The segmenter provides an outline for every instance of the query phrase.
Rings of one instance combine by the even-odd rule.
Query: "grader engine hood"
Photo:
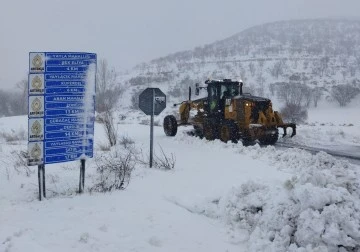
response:
[[[291,137],[296,136],[296,125],[293,123],[284,123],[281,116],[278,111],[273,111],[272,104],[271,100],[266,98],[249,95],[243,95],[237,99],[238,106],[243,108],[238,115],[241,122],[244,122],[244,127],[263,129],[263,132],[268,132],[268,129],[281,128],[283,129],[283,136],[287,135],[287,128],[292,128],[292,132]]]

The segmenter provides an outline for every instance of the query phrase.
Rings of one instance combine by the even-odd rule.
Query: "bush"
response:
[[[106,136],[109,142],[109,146],[111,147],[116,145],[117,141],[117,129],[115,126],[113,115],[111,111],[109,110],[106,111],[99,115],[97,121],[102,123],[105,131]]]
[[[128,136],[122,136],[119,142],[119,144],[123,146],[125,149],[129,150],[133,150],[134,148],[135,143],[133,139]]]
[[[1,132],[0,135],[1,138],[6,139],[4,140],[8,143],[11,143],[24,140],[27,140],[27,134],[24,129],[22,129],[19,131],[11,130],[11,133],[5,132]]]
[[[284,121],[288,121],[294,123],[303,123],[307,120],[308,114],[307,109],[304,107],[300,105],[294,104],[286,104],[281,110],[281,114],[283,118]]]
[[[276,87],[276,91],[278,99],[284,101],[286,105],[287,104],[293,104],[299,106],[304,106],[308,107],[312,98],[312,94],[311,90],[307,85],[303,85],[299,83],[279,83]]]
[[[131,174],[135,166],[135,157],[132,151],[128,151],[124,153],[120,153],[120,151],[116,150],[108,155],[103,155],[96,159],[97,172],[99,176],[96,182],[93,187],[91,187],[90,191],[101,192],[107,192],[115,190],[122,190],[126,188],[130,182]]]
[[[360,89],[352,86],[353,85],[346,84],[348,85],[338,85],[333,87],[331,91],[331,96],[334,100],[338,102],[341,107],[343,107],[347,105],[350,101],[360,93]]]
[[[160,147],[160,155],[157,155],[154,150],[153,159],[153,167],[158,169],[167,170],[171,170],[175,168],[176,158],[174,154],[172,153],[169,155],[165,154],[165,153],[161,146]],[[149,166],[149,162],[150,158],[149,156],[144,157],[143,153],[141,151],[137,157],[137,162],[142,165],[147,166]]]
[[[164,151],[160,145],[161,156],[155,154],[154,156],[153,163],[154,167],[160,169],[166,170],[170,170],[174,169],[176,161],[176,159],[173,153],[169,154],[171,155],[169,156],[164,153]]]

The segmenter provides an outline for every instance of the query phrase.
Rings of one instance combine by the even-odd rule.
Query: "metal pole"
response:
[[[155,90],[153,89],[152,106],[151,120],[150,125],[150,168],[152,168],[153,160],[153,128],[154,118],[155,102]]]
[[[43,197],[46,198],[46,187],[45,172],[45,164],[43,164],[42,167],[42,176],[43,182],[42,180],[43,188]]]
[[[85,175],[85,161],[86,161],[85,159],[81,159],[80,173],[79,184],[79,193],[83,193],[84,189]]]
[[[43,196],[42,189],[43,191],[42,178],[42,165],[38,165],[38,177],[39,193],[39,201],[43,200],[42,199],[42,194]]]
[[[81,163],[82,175],[83,173],[82,178],[82,191],[84,191],[85,177],[85,164],[86,160],[84,159],[81,160]]]

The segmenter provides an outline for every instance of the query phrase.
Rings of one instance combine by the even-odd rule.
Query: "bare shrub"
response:
[[[23,94],[17,91],[8,91],[0,90],[0,117],[5,116],[12,116],[26,114],[27,110],[25,111],[24,107],[24,103],[27,103],[27,95],[25,101],[22,96]]]
[[[323,90],[321,89],[322,88],[316,87],[312,89],[312,97],[314,104],[315,107],[317,107],[318,102],[321,98],[323,94]]]
[[[109,192],[115,190],[122,190],[126,188],[130,182],[131,174],[136,164],[135,159],[133,152],[129,151],[124,153],[120,153],[120,151],[116,150],[107,155],[103,155],[96,159],[97,172],[98,176],[96,183],[91,187],[90,192]]]
[[[11,152],[12,157],[13,155],[14,161],[14,168],[19,174],[24,173],[28,177],[33,173],[35,173],[29,167],[27,163],[28,157],[28,156],[27,152],[14,150],[14,151]]]
[[[154,154],[153,164],[155,168],[166,170],[170,170],[174,169],[176,161],[176,158],[174,154],[172,152],[170,155],[166,155],[162,147],[160,145],[160,150],[161,154],[159,155]]]
[[[1,132],[0,135],[7,143],[13,143],[19,141],[27,140],[27,136],[25,131],[26,130],[22,129],[18,131],[12,130],[11,129],[11,133],[5,132]]]
[[[108,110],[99,115],[99,121],[102,122],[105,132],[107,139],[109,143],[110,147],[115,146],[117,141],[117,129],[115,126],[113,115],[111,111],[112,110]]]
[[[138,110],[139,108],[139,96],[143,91],[143,89],[136,89],[132,94],[131,98],[131,102],[130,107],[131,109],[135,109]]]
[[[281,60],[276,62],[268,69],[268,70],[271,75],[277,79],[279,76],[283,75],[284,72],[286,67],[287,67],[285,61]]]
[[[309,106],[311,99],[311,97],[312,93],[310,88],[306,85],[302,85],[299,83],[282,83],[279,85],[277,85],[277,95],[279,99],[285,102],[285,104],[301,106]]]
[[[345,106],[355,97],[360,93],[360,89],[352,86],[353,85],[347,84],[345,85],[337,85],[332,88],[331,93],[331,97],[336,101],[339,103],[340,107],[344,107]]]
[[[117,79],[118,75],[114,68],[109,68],[107,61],[104,59],[99,61],[97,66],[96,81],[96,111],[101,113],[110,110],[115,106],[117,102],[124,92],[125,88],[118,83]]]
[[[144,125],[150,125],[150,120],[148,119],[144,119],[140,121],[139,124]]]
[[[283,118],[285,121],[289,121],[295,123],[304,123],[306,120],[308,116],[308,114],[307,109],[303,106],[296,104],[295,104],[289,103],[291,104],[286,104],[281,110],[281,114]]]
[[[132,150],[134,148],[135,142],[133,139],[128,136],[125,135],[121,137],[119,143],[121,145],[126,149],[128,150]]]
[[[172,153],[168,156],[164,151],[160,145],[160,150],[161,154],[159,155],[158,156],[155,152],[153,155],[153,167],[156,168],[164,170],[171,170],[175,168],[176,160],[176,156]],[[143,155],[145,154],[141,150],[136,153],[135,159],[136,158],[137,163],[145,166],[149,166],[149,162],[150,158],[149,155]]]
[[[27,152],[19,150],[14,150],[10,151],[9,155],[5,155],[5,156],[0,158],[0,166],[5,168],[5,174],[8,180],[10,180],[11,175],[13,171],[20,175],[21,174],[25,175],[28,177],[35,172],[34,170],[30,169],[31,168],[27,165],[27,161],[28,157]]]
[[[99,143],[97,145],[101,152],[102,151],[110,151],[111,149],[110,145],[109,144]]]

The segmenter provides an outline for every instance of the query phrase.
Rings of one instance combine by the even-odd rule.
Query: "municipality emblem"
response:
[[[31,60],[31,64],[30,71],[39,72],[41,72],[45,70],[45,64],[44,60],[45,54],[43,53],[32,53],[30,54]],[[35,56],[32,55],[36,54],[35,55]]]
[[[37,68],[37,69],[42,67],[43,63],[42,57],[38,54],[33,58],[32,63],[35,68]]]
[[[36,120],[33,124],[31,128],[31,130],[32,134],[37,136],[41,134],[42,132],[42,128],[40,123],[38,123],[40,122]]]
[[[33,111],[35,112],[39,112],[42,108],[42,106],[41,102],[39,98],[35,98],[33,101],[31,106]]]
[[[40,146],[36,143],[35,144],[31,151],[31,157],[35,160],[39,160],[41,155],[41,150]]]
[[[32,79],[32,83],[31,84],[33,89],[37,90],[42,88],[42,82],[41,78],[37,75]]]

